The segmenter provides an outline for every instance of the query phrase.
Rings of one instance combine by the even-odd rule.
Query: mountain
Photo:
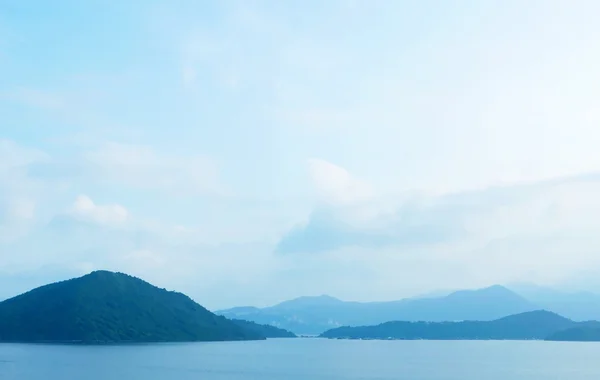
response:
[[[453,290],[436,290],[418,294],[415,296],[409,297],[409,299],[416,299],[433,298],[437,298],[446,296],[458,290],[455,290],[457,289]]]
[[[509,315],[535,310],[536,306],[517,294],[499,285],[476,290],[464,290],[453,292],[446,296],[441,297],[414,299],[392,303],[380,303],[376,309],[386,322],[396,320],[440,322],[447,321],[478,320],[483,321],[492,320]]]
[[[436,323],[428,322],[389,322],[375,326],[355,327],[344,327],[328,330],[320,336],[327,338],[358,339],[392,339],[415,340],[421,339],[432,340],[518,340],[545,339],[560,331],[575,327],[579,324],[552,312],[544,311],[533,311],[505,317],[492,321],[440,322]]]
[[[210,312],[183,294],[160,289],[140,279],[123,274],[104,271],[96,271],[82,277],[47,285],[0,303],[0,342],[73,342],[96,343],[143,342],[215,341],[265,339],[256,330],[248,329]]]
[[[216,311],[216,313],[230,319],[242,319],[252,321],[256,323],[270,325],[291,331],[297,334],[306,335],[317,335],[330,328],[340,326],[335,320],[353,312],[354,303],[346,302],[327,296],[319,296],[317,297],[302,297],[292,300],[283,302],[275,306],[264,308],[248,307],[240,307],[224,310]]]
[[[396,301],[363,303],[357,302],[346,302],[329,296],[303,297],[281,303],[268,308],[243,307],[217,311],[216,313],[225,317],[249,320],[257,323],[273,325],[303,335],[317,335],[332,328],[343,326],[352,326],[373,325],[395,320],[436,322],[466,320],[493,320],[509,315],[535,310],[536,306],[517,294],[501,286],[493,286],[488,288],[454,292],[442,297],[414,298]]]
[[[529,284],[515,284],[508,286],[511,290],[520,295],[539,307],[547,310],[551,310],[566,317],[577,321],[600,320],[600,294],[589,292],[570,292]]]
[[[232,322],[233,322],[241,327],[246,330],[255,332],[258,335],[264,336],[266,338],[296,338],[297,336],[293,333],[289,331],[282,329],[269,325],[258,324],[256,323],[244,320],[233,319]]]
[[[279,310],[301,310],[306,308],[321,307],[326,307],[324,308],[339,306],[345,303],[345,302],[333,297],[326,295],[320,295],[322,296],[310,297],[300,297],[293,300],[283,302],[274,307]]]

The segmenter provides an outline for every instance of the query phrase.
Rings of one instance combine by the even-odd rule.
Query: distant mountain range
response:
[[[330,329],[343,326],[362,326],[375,325],[392,321],[424,321],[433,322],[456,321],[492,321],[506,316],[539,310],[548,310],[576,321],[583,321],[600,319],[600,296],[592,293],[568,293],[546,288],[528,285],[515,285],[510,288],[497,285],[476,290],[464,290],[445,293],[441,292],[419,297],[387,302],[346,302],[326,295],[314,297],[302,297],[265,308],[241,307],[216,311],[217,314],[230,318],[241,318],[263,324],[267,324],[286,329],[301,335],[318,335]]]
[[[140,279],[123,274],[97,270],[85,276],[44,286],[0,303],[0,342],[39,342],[94,343],[156,342],[259,340],[269,337],[286,337],[294,335],[271,326],[262,326],[248,321],[232,321],[212,313],[183,294],[160,289]]]
[[[377,324],[395,320],[416,321],[428,321],[493,320],[509,315],[535,310],[536,306],[517,294],[501,286],[493,286],[488,288],[478,290],[458,291],[442,297],[405,299],[400,301],[364,303],[356,302],[345,302],[329,296],[303,297],[282,303],[268,308],[241,307],[215,312],[228,318],[241,318],[264,324],[268,324],[289,330],[301,335],[318,335],[329,329],[342,326],[356,326]]]
[[[580,292],[558,290],[546,287],[529,284],[516,284],[506,286],[512,291],[520,295],[528,300],[540,309],[550,310],[568,318],[578,321],[596,320],[600,320],[600,295],[590,292],[578,291]]]
[[[591,340],[598,339],[598,335],[589,333],[600,331],[600,322],[575,322],[552,312],[544,311],[533,311],[505,317],[492,321],[435,322],[389,322],[374,326],[334,328],[323,333],[320,337],[343,339],[374,339],[425,340]]]
[[[294,337],[298,334],[340,338],[393,339],[531,339],[600,341],[600,322],[574,322],[600,319],[600,297],[590,293],[565,293],[533,286],[512,286],[513,291],[499,285],[477,290],[456,291],[440,296],[431,295],[390,302],[345,302],[329,296],[302,297],[267,308],[240,307],[212,313],[183,294],[158,288],[140,279],[124,274],[105,271],[96,271],[82,277],[46,285],[0,303],[0,342],[61,342],[100,343],[250,340]]]

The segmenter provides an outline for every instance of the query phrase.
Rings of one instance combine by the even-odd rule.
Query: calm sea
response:
[[[304,379],[308,380],[329,379],[334,380],[383,379],[430,380],[545,380],[553,379],[570,380],[600,380],[600,344],[592,343],[517,342],[501,341],[347,341],[312,339],[276,339],[259,342],[168,344],[119,346],[79,346],[0,344],[0,379],[5,380],[118,380],[122,379],[133,380],[246,380],[250,379],[281,380]]]

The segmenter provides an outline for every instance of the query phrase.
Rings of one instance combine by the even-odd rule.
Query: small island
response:
[[[268,337],[289,336],[290,332],[245,321],[232,321],[212,313],[185,295],[156,287],[140,279],[125,274],[106,271],[95,271],[85,276],[40,287],[0,303],[0,342],[53,343],[89,343],[170,342],[262,340]]]
[[[388,322],[374,326],[352,327],[342,327],[329,330],[322,334],[322,338],[343,339],[372,339],[395,340],[566,340],[574,341],[587,340],[600,340],[600,322],[576,322],[549,311],[540,310],[512,315],[492,321],[431,322]]]
[[[551,341],[569,341],[576,342],[574,341],[585,342],[600,342],[600,325],[594,326],[580,326],[560,331],[553,334],[546,338],[546,340]]]

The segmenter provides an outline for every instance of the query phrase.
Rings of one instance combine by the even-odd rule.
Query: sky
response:
[[[2,0],[0,10],[0,299],[14,296],[33,287],[103,269],[130,273],[156,285],[184,292],[211,309],[244,305],[266,306],[298,296],[327,294],[348,300],[392,300],[432,291],[525,282],[564,288],[600,291],[600,23],[600,2],[579,0],[457,0],[201,1],[128,0],[123,2]]]

